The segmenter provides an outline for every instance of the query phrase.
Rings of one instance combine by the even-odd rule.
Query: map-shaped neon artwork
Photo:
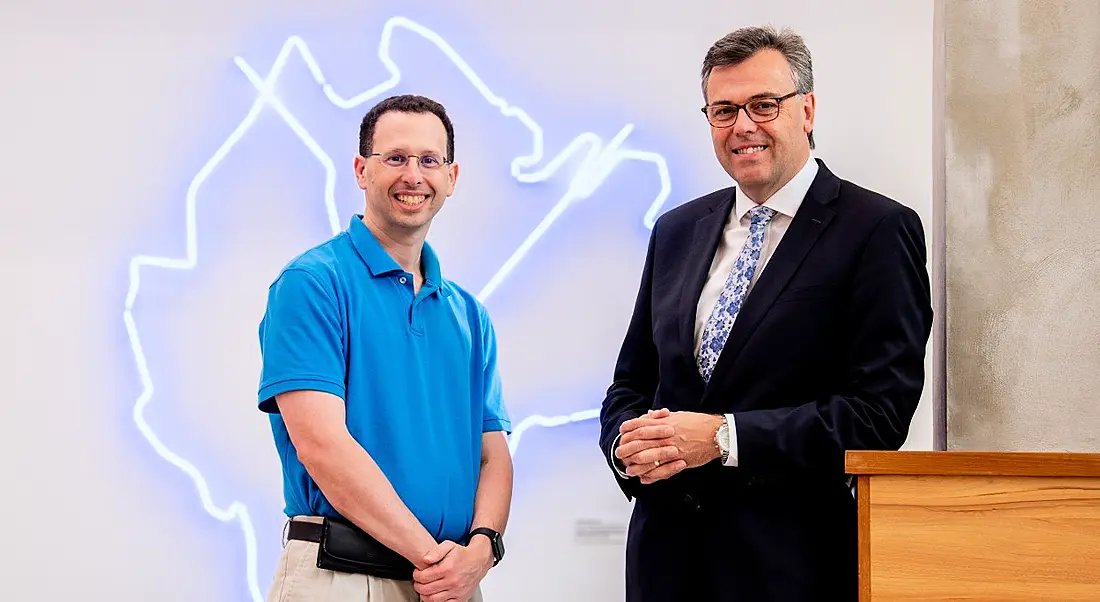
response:
[[[135,365],[141,381],[141,393],[133,405],[132,418],[139,432],[158,455],[191,478],[204,511],[221,522],[238,522],[245,544],[246,583],[253,602],[264,600],[257,572],[257,544],[255,528],[247,506],[236,500],[223,507],[215,503],[206,477],[191,461],[169,448],[147,422],[144,412],[154,396],[155,387],[133,311],[140,293],[142,269],[193,270],[198,264],[196,209],[198,193],[206,181],[253,126],[261,112],[268,108],[275,111],[325,171],[324,206],[332,233],[340,233],[342,224],[336,207],[336,168],[332,158],[272,90],[292,57],[300,58],[329,102],[339,109],[352,109],[377,100],[400,83],[403,74],[390,54],[394,32],[402,29],[428,42],[453,64],[484,99],[504,117],[517,120],[531,135],[531,153],[511,159],[510,174],[519,183],[540,183],[557,173],[568,160],[577,165],[564,194],[476,294],[484,302],[497,290],[569,206],[592,195],[622,161],[635,161],[653,164],[660,178],[660,188],[640,219],[644,226],[651,229],[670,195],[669,169],[664,158],[656,153],[623,148],[623,143],[635,127],[629,123],[607,142],[591,131],[577,135],[559,154],[544,162],[544,129],[527,112],[496,95],[466,61],[440,35],[405,17],[393,17],[383,25],[377,56],[389,74],[388,79],[350,98],[341,97],[327,80],[305,41],[292,35],[284,43],[266,76],[262,76],[240,56],[233,61],[259,93],[249,111],[193,178],[185,195],[186,252],[182,257],[136,256],[129,260],[129,283],[123,317]],[[529,414],[516,422],[508,443],[513,456],[518,450],[525,432],[534,427],[548,428],[598,418],[598,407],[560,415]]]

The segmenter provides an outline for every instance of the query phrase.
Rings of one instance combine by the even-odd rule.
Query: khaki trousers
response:
[[[358,574],[338,572],[317,568],[316,561],[319,544],[297,540],[290,540],[284,546],[266,602],[420,602],[420,598],[413,588],[412,582],[399,581]],[[483,602],[479,587],[469,602]],[[311,517],[296,517],[295,520],[318,520]]]

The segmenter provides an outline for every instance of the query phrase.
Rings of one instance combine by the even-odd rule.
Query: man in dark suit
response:
[[[745,27],[716,42],[703,60],[703,91],[717,159],[737,184],[683,204],[662,216],[653,229],[636,304],[602,409],[600,445],[624,494],[635,500],[626,549],[626,589],[629,602],[855,600],[857,587],[856,507],[843,462],[848,449],[898,449],[905,441],[923,386],[925,352],[932,320],[925,238],[920,218],[910,208],[837,177],[812,155],[815,108],[810,54],[801,38],[788,30]]]

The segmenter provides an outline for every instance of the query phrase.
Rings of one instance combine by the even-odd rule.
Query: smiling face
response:
[[[432,220],[454,190],[458,172],[457,164],[438,161],[448,157],[448,134],[440,118],[429,112],[408,112],[393,110],[379,116],[375,125],[368,157],[357,156],[354,165],[357,183],[365,193],[366,202],[364,219],[370,224],[380,228],[394,238],[405,239],[411,236],[422,239],[426,236]]]
[[[763,203],[797,173],[809,158],[810,146],[807,134],[813,129],[815,101],[813,92],[790,97],[779,104],[779,115],[774,120],[756,124],[741,109],[733,126],[721,128],[711,126],[713,145],[718,160],[728,174],[737,182],[739,189],[756,202]],[[708,105],[727,103],[743,104],[757,98],[785,96],[796,90],[790,66],[781,52],[766,48],[737,64],[716,66],[711,72],[707,81],[706,98]]]

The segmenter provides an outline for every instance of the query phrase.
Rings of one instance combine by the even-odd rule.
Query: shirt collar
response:
[[[358,214],[353,216],[347,232],[354,247],[373,277],[378,277],[395,273],[403,273],[404,269],[396,262],[382,246],[374,234],[363,221],[363,215]],[[437,288],[443,296],[450,294],[450,288],[445,286],[442,280],[440,263],[434,249],[425,240],[421,254],[421,264],[425,280],[424,285],[428,293]]]
[[[805,164],[796,175],[766,201],[763,205],[772,209],[790,218],[794,217],[816,176],[818,169],[818,165],[812,154]],[[751,209],[758,205],[744,194],[737,194],[735,200],[736,215],[738,224]]]

